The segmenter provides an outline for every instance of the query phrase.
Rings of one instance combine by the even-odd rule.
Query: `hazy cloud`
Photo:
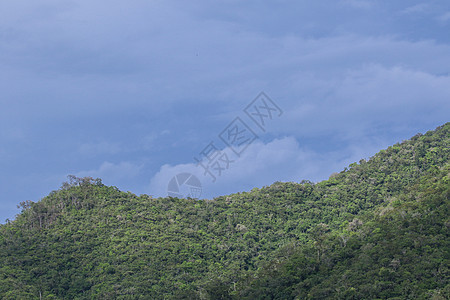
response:
[[[316,181],[327,179],[331,173],[342,171],[344,167],[353,162],[372,156],[378,150],[376,143],[367,139],[361,140],[359,144],[348,147],[342,151],[332,149],[324,153],[316,152],[301,144],[293,137],[285,137],[265,143],[258,141],[249,146],[240,157],[233,156],[232,151],[228,148],[222,149],[223,153],[228,153],[230,160],[235,161],[229,165],[229,169],[223,170],[221,176],[215,171],[216,178],[214,182],[211,176],[207,175],[201,167],[197,167],[196,162],[176,165],[163,165],[150,181],[149,193],[155,196],[167,196],[167,187],[171,178],[181,173],[191,173],[201,180],[203,188],[203,197],[210,198],[219,195],[248,190],[254,187],[260,187],[271,184],[276,181],[290,181],[299,182],[304,179]]]
[[[75,175],[80,177],[89,176],[95,178],[101,178],[105,180],[105,182],[117,182],[123,180],[133,180],[139,173],[143,166],[138,165],[128,162],[121,162],[117,164],[112,163],[107,161],[102,163],[100,167],[97,169],[85,171],[80,171]]]

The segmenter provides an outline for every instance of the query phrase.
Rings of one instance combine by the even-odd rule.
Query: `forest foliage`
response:
[[[106,186],[98,179],[69,177],[69,181],[38,202],[21,202],[22,211],[14,220],[0,226],[0,299],[397,299],[450,299],[449,270],[449,229],[450,167],[448,162],[450,149],[450,122],[434,130],[389,147],[367,160],[362,160],[321,182],[278,182],[263,188],[207,200],[160,198],[120,191],[117,187]]]

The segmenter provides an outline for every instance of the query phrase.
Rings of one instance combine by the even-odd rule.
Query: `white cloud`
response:
[[[179,174],[184,173],[189,173],[194,175],[202,181],[202,177],[201,170],[194,165],[196,164],[190,163],[185,164],[181,164],[173,166],[167,164],[162,166],[158,172],[152,177],[150,181],[149,194],[155,196],[160,197],[164,197],[168,195],[167,190],[169,182],[173,177]]]
[[[210,198],[215,196],[224,195],[240,191],[247,191],[254,187],[260,187],[271,184],[277,181],[292,181],[299,182],[303,179],[317,181],[325,179],[333,172],[338,172],[351,163],[373,155],[379,146],[369,141],[360,141],[360,143],[341,152],[333,151],[326,153],[317,153],[304,147],[292,136],[279,139],[275,139],[266,144],[259,141],[255,142],[244,151],[241,157],[236,157],[229,148],[223,150],[233,162],[227,170],[222,171],[221,177],[215,171],[216,179],[215,183],[209,175],[204,176],[202,167],[196,167],[196,163],[190,163],[175,165],[163,165],[150,181],[149,193],[155,196],[167,196],[167,189],[169,181],[175,176],[181,173],[191,173],[201,180],[203,189],[203,197]]]
[[[264,144],[258,141],[250,145],[243,153],[240,158],[234,154],[229,147],[222,150],[229,158],[232,162],[227,170],[223,170],[220,177],[217,172],[213,172],[216,177],[216,181],[214,183],[211,176],[203,174],[203,169],[199,166],[197,168],[195,163],[182,164],[173,166],[169,165],[162,166],[158,173],[151,179],[150,186],[150,193],[159,196],[163,196],[167,195],[167,186],[171,178],[180,173],[187,172],[195,175],[201,180],[204,190],[204,196],[208,197],[220,195],[247,189],[250,186],[256,186],[266,184],[270,184],[278,180],[291,180],[302,172],[298,172],[294,167],[290,169],[285,167],[296,165],[301,161],[306,159],[308,154],[300,149],[298,143],[291,137],[281,139],[277,139],[267,144]]]

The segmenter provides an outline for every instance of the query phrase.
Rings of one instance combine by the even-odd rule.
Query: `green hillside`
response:
[[[449,230],[450,166],[433,175],[425,176],[407,192],[391,199],[389,203],[346,224],[338,230],[331,230],[325,223],[318,226],[311,241],[308,245],[293,244],[278,251],[278,258],[272,261],[254,275],[241,282],[238,294],[239,299],[421,299],[450,299],[450,276],[449,267],[450,249]]]
[[[450,178],[450,122],[437,129],[382,150],[368,161],[363,160],[317,184],[306,181],[299,183],[276,183],[264,188],[217,198],[211,201],[170,198],[155,198],[145,195],[138,196],[103,185],[99,179],[70,177],[70,181],[40,201],[22,203],[22,213],[13,221],[0,226],[0,299],[383,299],[450,299],[449,272],[449,219],[448,215]]]

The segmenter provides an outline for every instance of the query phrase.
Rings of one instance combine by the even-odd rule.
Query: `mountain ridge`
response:
[[[366,286],[367,282],[341,290],[331,292],[324,282],[332,286],[337,285],[336,264],[327,263],[326,256],[348,264],[348,270],[352,270],[352,262],[342,253],[350,242],[361,246],[348,251],[357,256],[369,238],[358,232],[370,231],[371,222],[385,224],[375,216],[391,215],[404,205],[414,203],[411,195],[415,189],[428,195],[443,194],[439,207],[443,210],[448,202],[448,195],[445,189],[448,184],[449,133],[450,123],[446,123],[435,130],[381,150],[370,159],[351,164],[348,168],[319,183],[304,181],[300,183],[278,182],[260,189],[218,197],[208,201],[202,200],[170,198],[153,198],[147,195],[139,196],[103,185],[100,179],[70,177],[67,183],[38,202],[22,202],[22,211],[15,220],[0,226],[0,294],[3,299],[87,299],[94,298],[117,299],[291,299],[298,297],[317,299],[329,298],[356,299],[369,292],[372,297],[386,298],[423,296],[428,293],[437,299],[448,294],[448,273],[444,274],[440,285],[427,284],[425,288],[410,288],[413,292],[402,295],[393,287],[384,288],[387,292],[381,295]],[[448,270],[448,252],[442,250],[444,242],[435,246],[444,269]],[[373,266],[382,265],[376,274],[391,276],[390,265],[374,259]],[[449,224],[446,215],[439,215],[440,224]],[[283,269],[285,273],[269,273],[270,268]],[[377,227],[389,237],[389,227]],[[411,209],[423,214],[422,207]],[[398,225],[399,234],[407,230]],[[438,183],[436,187],[431,186],[434,179]],[[394,217],[395,222],[400,222],[401,217]],[[311,272],[302,273],[303,267]]]

